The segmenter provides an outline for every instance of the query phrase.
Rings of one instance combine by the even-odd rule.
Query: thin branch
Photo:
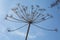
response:
[[[26,21],[21,20],[17,19],[12,16],[6,16],[5,19],[12,22],[19,22],[19,21],[27,23]],[[17,21],[10,20],[13,19]],[[12,19],[7,19],[10,18]]]
[[[18,5],[19,11],[21,11],[23,14],[24,17],[26,15],[23,13],[26,13],[25,7],[24,9],[22,5],[21,7],[19,3]],[[27,7],[26,8],[27,10]]]
[[[37,20],[39,17],[40,16],[42,15],[43,16],[40,12],[34,19],[33,21]]]
[[[30,13],[34,13],[33,19],[38,13],[36,12],[38,11],[38,7],[35,7],[37,8]]]
[[[53,16],[48,15],[46,16],[45,16],[39,19],[41,20],[34,22],[32,23],[39,23],[48,19],[52,18]]]
[[[19,18],[23,18],[26,22],[25,16],[24,18],[24,15],[23,10],[20,8],[19,3],[17,8],[14,8],[11,10],[15,12],[15,13]],[[19,14],[17,14],[21,12],[20,11],[23,13],[23,15],[20,14],[19,16]],[[23,17],[20,17],[20,16],[21,15]],[[17,10],[18,11],[16,11],[16,10]]]
[[[26,9],[22,7],[21,8],[18,4],[19,12],[21,11],[23,13],[22,18],[26,21],[27,21],[25,17],[26,17],[26,12],[25,12],[27,8],[26,6]],[[23,12],[23,10],[24,10],[24,11]]]
[[[38,6],[37,5],[38,8],[36,8],[36,10],[32,13],[34,13],[33,18],[36,18],[34,19],[35,21],[37,17],[38,18],[41,14],[43,17],[43,13],[42,15],[41,12],[42,10],[43,12],[47,9],[38,9],[40,7]],[[39,11],[40,11],[40,12],[39,13]]]
[[[14,11],[16,15],[20,18],[21,18],[19,14],[18,15],[18,11],[15,11],[19,9],[18,8],[14,9],[11,10]],[[24,20],[26,21],[25,17],[24,17],[21,15]]]
[[[32,24],[35,26],[41,29],[49,31],[56,31],[57,32],[59,30],[55,29],[49,29],[41,27],[35,24]]]
[[[18,8],[13,8],[12,10],[20,19],[21,17],[20,16],[16,10],[18,10]]]
[[[27,23],[27,22],[21,20],[19,21],[14,21],[7,18],[4,18],[7,20],[11,22],[18,22],[18,23],[22,22]]]
[[[8,17],[18,21],[27,22],[22,20],[16,19],[16,18],[12,16],[8,16]]]
[[[35,6],[31,5],[31,10],[32,20],[34,16],[34,14],[33,9],[34,11],[34,7]]]
[[[14,12],[15,10],[15,14],[20,18],[24,19],[26,22],[25,16],[24,18],[21,14],[22,17],[20,17],[20,16],[16,10],[12,9]]]
[[[27,24],[24,25],[24,26],[17,28],[13,30],[8,29],[8,32],[12,32],[20,29],[26,26]]]

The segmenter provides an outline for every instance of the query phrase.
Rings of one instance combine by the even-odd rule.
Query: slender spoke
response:
[[[35,20],[37,22],[32,22],[35,23],[39,23],[48,19],[52,18],[54,16],[47,16],[49,15],[45,16],[41,18],[37,21]]]
[[[25,17],[21,17],[26,21],[28,21]]]
[[[20,23],[21,22],[26,23],[28,22],[22,21],[15,21],[5,18],[7,20],[11,22],[15,22]]]
[[[31,5],[31,15],[33,20],[34,12],[33,11],[34,7],[35,6]]]
[[[27,24],[24,25],[24,26],[17,28],[13,30],[9,30],[8,28],[8,32],[10,32],[18,30],[26,26]]]
[[[24,17],[26,12],[25,7],[24,9],[22,5],[21,7],[19,3],[18,7],[20,12],[21,11],[23,15]]]
[[[57,32],[59,30],[55,29],[49,29],[41,27],[35,24],[32,24],[38,28],[49,31],[56,31]]]
[[[22,18],[26,21],[27,21],[25,17],[26,17],[26,12],[24,11],[25,9],[23,11],[23,7],[20,7],[20,5],[18,5],[19,11],[20,14],[20,10],[21,11],[23,15],[22,14]]]
[[[41,14],[40,14],[39,13],[36,17],[35,19],[34,17],[34,21],[38,19],[40,15],[41,16]]]
[[[14,9],[11,10],[14,11],[16,15],[20,18],[21,18],[20,15],[22,16],[22,20],[23,19],[26,21],[25,17],[20,14],[19,16],[18,12],[21,13],[19,12],[23,9],[18,10],[18,8]],[[19,11],[16,11],[17,10]],[[24,14],[23,13],[23,15],[24,15]]]
[[[25,40],[27,40],[27,38],[29,33],[30,27],[30,22],[27,30],[27,31]]]
[[[39,13],[39,10],[43,11],[44,12],[43,10],[46,10],[44,9],[38,9],[38,8],[33,12],[35,13],[33,17],[35,21],[38,17],[39,19],[39,16],[43,16],[43,13],[42,15],[40,11]],[[38,7],[39,7],[39,6],[38,5]]]
[[[27,21],[20,20],[14,17],[8,17],[18,21],[25,22]]]
[[[7,19],[8,21],[13,22],[18,22],[16,21],[15,21]]]
[[[13,12],[20,18],[21,18],[17,11],[15,11],[19,9],[18,8],[16,9],[12,9]]]
[[[37,4],[36,6],[36,10],[32,4],[32,8],[31,13],[33,13],[32,16],[33,14],[32,18],[33,18],[38,14],[38,10],[39,6]],[[34,10],[33,11],[33,9],[34,9]]]

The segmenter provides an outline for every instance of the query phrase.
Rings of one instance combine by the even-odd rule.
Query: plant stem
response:
[[[30,27],[30,22],[28,26],[26,37],[25,40],[27,40],[27,39],[29,33]]]

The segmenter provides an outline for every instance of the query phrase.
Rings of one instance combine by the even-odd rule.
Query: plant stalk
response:
[[[30,28],[30,23],[29,23],[26,35],[25,40],[27,40]]]

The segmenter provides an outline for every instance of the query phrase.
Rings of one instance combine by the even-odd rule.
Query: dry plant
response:
[[[56,31],[57,32],[59,30],[55,29],[50,29],[41,27],[35,24],[40,23],[48,19],[53,18],[53,16],[49,14],[43,14],[45,10],[46,12],[46,9],[42,8],[41,9],[39,5],[37,5],[33,6],[35,5],[31,5],[30,10],[28,6],[24,6],[24,5],[17,4],[17,7],[12,9],[12,11],[20,18],[18,19],[16,18],[11,15],[12,16],[6,15],[5,19],[9,21],[15,22],[19,22],[22,23],[20,22],[27,23],[27,24],[23,25],[24,26],[11,30],[12,29],[8,29],[8,32],[12,32],[24,27],[28,24],[28,29],[27,30],[25,40],[27,40],[29,32],[31,25],[31,24],[38,28],[49,31]],[[12,20],[10,19],[15,19],[13,20]],[[16,20],[17,21],[13,21],[15,20]]]

